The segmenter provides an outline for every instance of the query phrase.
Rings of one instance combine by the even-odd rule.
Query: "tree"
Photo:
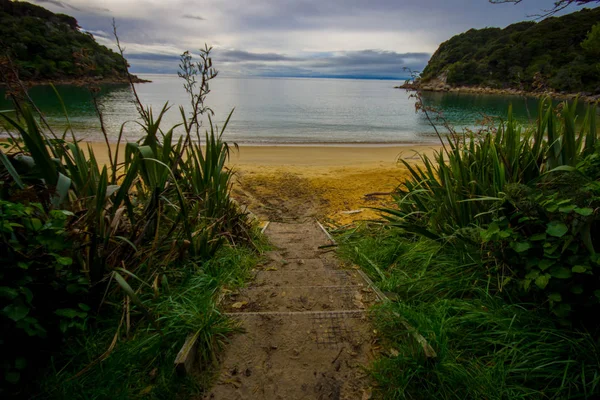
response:
[[[594,3],[600,3],[600,0],[555,0],[551,9],[547,10],[543,10],[544,14],[538,16],[541,17],[546,17],[554,14],[560,11],[573,4],[578,5],[584,5]],[[507,3],[512,3],[517,4],[522,2],[524,0],[489,0],[489,2],[494,4]]]
[[[592,55],[596,56],[600,55],[600,22],[592,27],[592,30],[588,34],[587,38],[581,43],[582,48]]]

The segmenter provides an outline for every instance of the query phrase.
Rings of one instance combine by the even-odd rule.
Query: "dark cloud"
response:
[[[302,59],[289,57],[285,55],[276,53],[257,53],[240,50],[227,50],[215,49],[213,58],[221,62],[234,62],[257,61],[269,62],[282,61],[298,61]]]
[[[332,29],[349,28],[358,30],[397,29],[420,29],[439,30],[442,24],[446,26],[454,24],[469,25],[489,24],[493,20],[497,24],[503,25],[514,21],[515,14],[522,14],[521,19],[526,17],[526,11],[548,2],[551,0],[530,0],[516,9],[507,9],[497,5],[495,10],[486,0],[422,0],[418,1],[374,0],[256,0],[244,7],[239,7],[236,1],[225,1],[220,6],[235,22],[235,26],[243,30],[288,30],[292,29],[305,30],[318,28],[323,29]]]
[[[172,64],[176,69],[177,64],[180,60],[180,56],[176,55],[166,54],[140,53],[127,53],[126,57],[128,61],[137,60],[159,62],[168,62]]]
[[[330,77],[351,78],[404,79],[408,74],[405,69],[416,70],[421,70],[426,64],[431,54],[426,53],[401,53],[371,49],[361,51],[341,52],[332,53],[328,52],[316,53],[293,57],[277,53],[259,53],[237,50],[216,49],[213,55],[213,59],[218,69],[220,65],[225,64],[226,69],[234,69],[245,75],[284,77]],[[139,53],[126,56],[132,66],[132,71],[140,73],[147,72],[156,72],[175,73],[180,58],[174,55],[162,54]]]
[[[206,19],[198,15],[185,14],[181,16],[183,17],[181,18],[188,19],[203,21]]]
[[[427,63],[431,55],[427,53],[399,53],[390,51],[374,50],[364,50],[362,51],[343,52],[340,54],[332,57],[320,58],[315,61],[315,67],[335,67],[364,66],[405,66],[409,65],[412,67],[422,66]]]

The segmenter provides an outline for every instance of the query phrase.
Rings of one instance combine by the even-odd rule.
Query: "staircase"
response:
[[[222,358],[219,378],[212,390],[205,398],[223,400],[246,399],[370,399],[369,381],[365,369],[374,358],[375,344],[374,333],[368,320],[367,309],[379,299],[360,271],[342,269],[328,246],[332,244],[328,236],[315,221],[300,223],[270,223],[265,232],[275,250],[268,253],[266,262],[257,270],[250,286],[228,296],[223,303],[227,314],[239,320],[244,332],[233,337]]]

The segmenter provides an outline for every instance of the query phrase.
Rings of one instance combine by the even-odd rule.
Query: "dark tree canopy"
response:
[[[573,93],[582,92],[600,93],[600,66],[597,54],[599,29],[594,27],[600,22],[600,8],[586,9],[560,17],[550,17],[540,22],[527,21],[514,24],[503,29],[497,28],[473,29],[455,36],[441,44],[422,73],[422,83],[427,83],[445,74],[449,86],[479,86],[504,89],[512,88],[529,90],[544,89]]]
[[[108,78],[125,76],[125,63],[121,56],[104,46],[99,45],[94,39],[92,35],[81,30],[76,19],[67,15],[54,13],[42,7],[22,1],[0,0],[0,57],[9,56],[16,67],[20,77],[25,80],[48,79],[46,80],[69,79],[97,76]]]

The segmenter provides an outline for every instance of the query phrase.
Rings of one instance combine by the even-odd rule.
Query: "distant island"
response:
[[[516,23],[503,29],[497,28],[473,29],[455,36],[441,44],[418,79],[404,84],[399,88],[418,89],[429,91],[460,91],[484,93],[550,95],[557,97],[569,97],[578,95],[592,101],[600,99],[600,37],[592,37],[590,33],[595,24],[596,36],[600,36],[600,8],[586,9],[560,17],[551,17],[537,23],[532,21]]]
[[[121,55],[97,43],[92,34],[82,30],[75,18],[64,14],[56,14],[42,7],[22,1],[0,0],[0,59],[5,68],[9,68],[17,72],[19,79],[30,84],[95,82],[102,83],[123,83],[128,82],[126,62]],[[142,82],[139,78],[132,76],[134,82]]]

